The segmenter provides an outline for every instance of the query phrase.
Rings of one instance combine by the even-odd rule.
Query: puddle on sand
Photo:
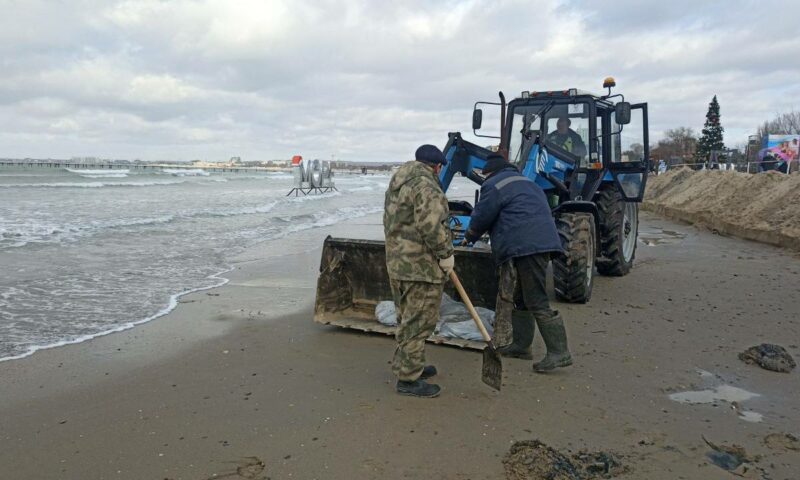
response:
[[[759,413],[752,411],[740,411],[738,414],[740,419],[753,423],[757,423],[763,421],[763,415]]]
[[[725,401],[730,403],[737,402],[742,402],[761,395],[753,393],[740,388],[728,385],[723,385],[710,389],[695,391],[689,391],[670,394],[669,398],[674,401],[689,404],[704,404],[713,403],[719,401]]]
[[[686,236],[686,234],[670,230],[658,228],[640,228],[638,235],[638,238],[641,243],[647,246],[655,246],[680,243]]]
[[[753,411],[743,410],[739,403],[761,396],[759,394],[750,392],[741,388],[725,384],[724,384],[702,390],[678,392],[669,395],[670,399],[677,402],[690,405],[703,404],[715,404],[719,402],[725,402],[730,403],[741,420],[753,423],[757,423],[763,421],[763,415]],[[712,373],[701,369],[695,369],[700,377],[706,380],[712,379],[716,376]]]

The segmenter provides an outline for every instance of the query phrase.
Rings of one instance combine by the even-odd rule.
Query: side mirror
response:
[[[472,128],[473,130],[477,130],[481,128],[482,120],[482,109],[476,109],[473,111],[472,122]]]
[[[615,120],[618,125],[626,125],[630,123],[631,119],[631,103],[622,101],[616,104],[615,107]]]

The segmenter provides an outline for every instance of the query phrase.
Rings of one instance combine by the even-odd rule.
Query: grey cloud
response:
[[[601,79],[611,73],[630,100],[650,102],[652,136],[655,140],[664,129],[685,125],[700,129],[710,96],[719,95],[728,144],[736,144],[763,119],[790,106],[799,93],[800,68],[796,60],[800,45],[795,27],[800,11],[795,2],[633,2],[492,1],[407,2],[331,1],[189,1],[130,0],[121,2],[0,2],[11,15],[0,20],[0,61],[4,69],[0,89],[0,156],[64,156],[92,154],[114,157],[169,158],[225,158],[234,154],[255,159],[286,157],[294,153],[327,158],[332,154],[354,160],[405,160],[419,143],[444,143],[447,131],[468,131],[471,105],[477,99],[494,99],[498,89],[515,96],[519,91],[576,87],[599,92]],[[755,22],[752,13],[757,11],[764,22]]]

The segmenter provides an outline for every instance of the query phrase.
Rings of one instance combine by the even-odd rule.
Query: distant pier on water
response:
[[[0,167],[35,168],[63,168],[93,170],[115,169],[134,170],[153,170],[174,169],[195,170],[200,169],[210,172],[231,172],[235,173],[256,172],[290,172],[289,168],[273,167],[252,167],[223,165],[217,166],[206,166],[198,167],[197,165],[189,164],[143,163],[99,162],[94,163],[63,161],[4,159],[0,159]]]
[[[91,170],[118,169],[134,171],[161,170],[165,169],[202,170],[213,173],[279,173],[292,173],[291,165],[281,166],[240,166],[220,163],[217,167],[206,162],[201,165],[190,163],[147,163],[98,161],[94,162],[67,160],[29,159],[0,159],[0,167],[31,168],[62,168]],[[353,163],[335,167],[331,166],[331,171],[350,174],[365,174],[388,173],[393,165],[389,164],[369,163]]]

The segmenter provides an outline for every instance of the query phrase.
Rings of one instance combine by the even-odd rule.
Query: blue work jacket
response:
[[[469,242],[477,241],[485,232],[489,231],[494,260],[499,265],[513,258],[547,252],[562,252],[563,248],[545,195],[542,189],[531,180],[523,175],[512,165],[508,165],[490,176],[482,185],[480,198],[472,213],[466,237]]]

